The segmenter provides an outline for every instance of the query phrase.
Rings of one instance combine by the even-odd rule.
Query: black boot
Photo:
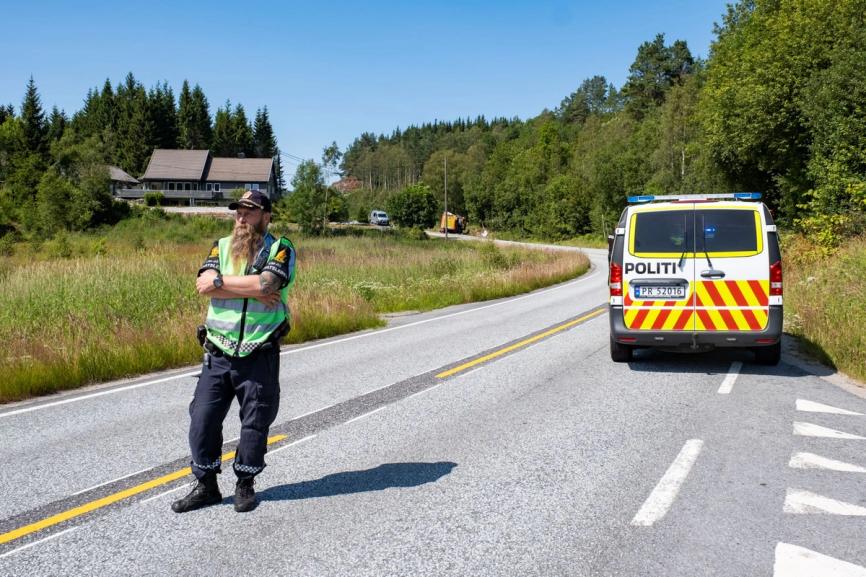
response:
[[[254,486],[254,477],[238,479],[235,490],[234,505],[235,512],[247,512],[252,510],[257,506],[257,501]]]
[[[199,480],[197,484],[189,494],[183,498],[173,502],[171,506],[173,511],[177,513],[182,513],[194,510],[221,502],[222,498],[217,482],[216,475],[209,475]]]

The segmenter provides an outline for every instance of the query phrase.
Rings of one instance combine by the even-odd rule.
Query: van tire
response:
[[[759,347],[754,349],[755,358],[757,363],[770,366],[775,366],[779,364],[781,356],[781,341],[773,345],[765,347]]]
[[[633,356],[633,347],[616,342],[616,341],[611,334],[610,341],[610,353],[612,361],[622,363],[631,361]]]

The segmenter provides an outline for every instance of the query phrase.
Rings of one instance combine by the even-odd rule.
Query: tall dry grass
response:
[[[157,222],[148,224],[157,231],[143,243],[137,230],[97,244],[97,256],[75,256],[66,250],[67,258],[51,258],[51,246],[43,258],[28,259],[24,250],[0,261],[0,341],[6,345],[0,353],[0,402],[72,388],[85,384],[195,363],[202,353],[194,337],[194,328],[203,321],[208,301],[195,293],[194,277],[215,236],[192,242],[171,242]],[[380,313],[411,310],[426,310],[454,304],[508,296],[572,278],[589,268],[584,254],[500,249],[490,244],[406,240],[388,234],[375,237],[295,238],[298,254],[298,279],[290,298],[294,328],[285,341],[295,343],[383,325]],[[91,246],[93,238],[67,238],[71,246]],[[211,225],[194,224],[197,233]],[[181,230],[184,225],[172,222],[168,226]]]
[[[866,287],[866,238],[853,239],[834,252],[828,253],[799,235],[785,239],[783,248],[785,259],[784,277],[786,330],[802,338],[808,350],[824,361],[861,380],[866,380]]]

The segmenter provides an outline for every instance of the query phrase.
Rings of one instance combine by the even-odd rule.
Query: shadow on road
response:
[[[413,487],[433,482],[450,473],[457,464],[452,462],[436,462],[434,463],[391,463],[383,464],[371,469],[336,473],[314,480],[276,486],[267,489],[258,494],[261,501],[295,500],[381,490],[402,487]]]
[[[810,374],[796,366],[786,363],[785,359],[777,366],[767,366],[756,363],[754,355],[750,351],[731,349],[718,349],[706,352],[671,352],[649,349],[639,349],[634,351],[634,356],[632,361],[627,364],[633,372],[667,373],[726,374],[734,360],[742,362],[740,374],[755,374],[794,377],[806,376]]]

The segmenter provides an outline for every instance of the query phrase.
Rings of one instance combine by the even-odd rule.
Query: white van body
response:
[[[374,210],[370,212],[369,220],[370,224],[381,226],[389,226],[389,217],[386,212],[379,210]]]
[[[611,245],[610,264],[610,292],[611,356],[614,361],[629,361],[634,347],[701,350],[722,347],[750,348],[761,363],[774,364],[779,362],[782,319],[781,255],[772,217],[765,204],[738,199],[754,199],[758,193],[738,193],[729,195],[645,197],[631,197],[641,203],[626,207],[619,222]]]

